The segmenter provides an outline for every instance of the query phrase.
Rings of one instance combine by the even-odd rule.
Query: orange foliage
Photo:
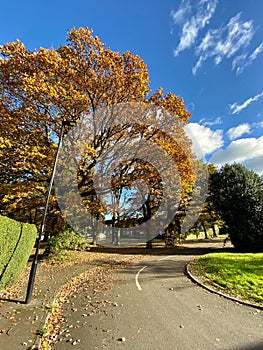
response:
[[[50,176],[55,155],[62,121],[67,120],[78,120],[85,113],[89,113],[103,107],[125,102],[140,102],[161,107],[175,115],[184,126],[191,115],[186,110],[183,100],[179,97],[172,93],[164,94],[161,88],[154,93],[150,93],[148,69],[142,58],[129,51],[122,53],[114,52],[96,37],[89,28],[74,28],[67,33],[67,44],[56,49],[50,49],[40,48],[34,51],[30,51],[19,41],[5,44],[0,47],[0,122],[1,126],[0,137],[0,171],[1,175],[0,196],[1,202],[0,211],[5,214],[23,210],[24,216],[32,209],[42,205]],[[193,183],[193,171],[191,167],[191,156],[189,152],[184,153],[180,150],[176,141],[158,131],[153,137],[154,141],[164,149],[175,161],[179,168],[185,187]],[[189,150],[189,143],[185,137],[185,149]],[[55,198],[53,195],[50,208],[54,208]],[[145,173],[149,177],[149,167]],[[92,148],[96,146],[94,141]],[[28,215],[25,220],[29,220]]]

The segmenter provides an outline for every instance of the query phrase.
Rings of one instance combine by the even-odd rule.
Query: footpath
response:
[[[83,258],[76,263],[61,264],[51,265],[45,262],[39,262],[36,275],[32,300],[29,304],[24,303],[31,264],[30,260],[23,274],[17,283],[13,286],[0,294],[0,349],[7,350],[20,350],[38,349],[40,339],[43,335],[43,330],[48,315],[54,307],[53,302],[59,292],[65,285],[69,284],[72,280],[86,271],[91,271],[99,267],[102,271],[106,265],[114,266],[121,261],[128,261],[132,260],[130,255],[110,254],[91,252],[82,253]]]
[[[81,275],[92,282],[90,285],[95,293],[98,288],[103,288],[103,284],[110,288],[111,283],[114,283],[114,276],[118,270],[147,257],[152,254],[165,255],[182,253],[182,249],[195,248],[195,244],[188,244],[187,248],[183,247],[171,248],[163,248],[148,250],[142,248],[134,251],[115,249],[115,253],[109,250],[103,249],[100,252],[95,250],[85,253],[82,259],[78,259],[78,262],[60,265],[51,265],[43,261],[38,264],[32,300],[28,305],[24,303],[31,262],[29,263],[20,279],[12,288],[0,293],[0,349],[11,350],[15,349],[20,350],[39,349],[40,339],[46,336],[44,327],[47,322],[47,318],[50,313],[55,310],[54,300],[65,287],[71,285],[74,278]],[[214,241],[199,245],[198,254],[205,253],[216,248],[222,248],[222,241]],[[61,298],[61,303],[67,302],[67,296]],[[56,312],[50,322],[56,322]],[[54,325],[54,337],[56,334],[56,325]],[[49,343],[52,343],[52,337],[49,336]],[[62,321],[58,317],[58,322]]]

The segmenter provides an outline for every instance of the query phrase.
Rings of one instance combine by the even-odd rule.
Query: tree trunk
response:
[[[202,224],[203,232],[204,230],[205,239],[209,239],[208,235],[207,230],[204,224]]]
[[[98,221],[98,217],[97,219],[93,218],[92,219],[93,232],[92,235],[92,242],[91,244],[95,246],[96,246],[97,242],[97,237]]]
[[[213,223],[212,228],[213,234],[213,238],[216,238],[217,237],[216,228],[215,230],[215,226]]]

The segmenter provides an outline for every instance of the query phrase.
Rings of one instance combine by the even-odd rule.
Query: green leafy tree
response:
[[[215,207],[227,226],[231,241],[238,250],[245,251],[263,251],[263,185],[262,180],[259,175],[252,171],[247,169],[242,164],[235,164],[231,165],[227,164],[217,172],[211,175],[210,182],[211,197]]]
[[[216,228],[217,228],[220,222],[220,217],[215,207],[211,198],[211,190],[209,187],[207,197],[196,224],[198,225],[196,226],[201,226],[204,232],[205,238],[207,239],[209,238],[208,231],[211,227],[213,233],[211,237],[217,237],[217,232]],[[207,166],[208,176],[210,176],[216,172],[216,167],[212,164],[208,164]],[[204,166],[200,160],[199,163],[199,167]]]

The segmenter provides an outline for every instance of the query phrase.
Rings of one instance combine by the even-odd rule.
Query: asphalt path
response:
[[[118,282],[107,292],[97,294],[93,300],[90,291],[80,289],[64,308],[63,312],[67,320],[67,326],[63,329],[58,342],[54,345],[54,350],[65,350],[75,348],[79,350],[109,349],[114,350],[122,349],[131,350],[211,350],[215,349],[230,350],[263,350],[263,312],[254,308],[242,305],[209,292],[189,280],[184,273],[184,265],[195,256],[187,255],[153,256],[120,272]]]

